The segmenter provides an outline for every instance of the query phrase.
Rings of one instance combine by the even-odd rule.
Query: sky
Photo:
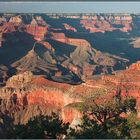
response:
[[[140,13],[140,2],[58,2],[52,1],[54,2],[0,2],[0,13],[38,13]]]

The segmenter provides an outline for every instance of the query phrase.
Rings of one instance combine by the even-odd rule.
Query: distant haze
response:
[[[0,2],[0,12],[3,13],[41,13],[140,13],[140,2]]]

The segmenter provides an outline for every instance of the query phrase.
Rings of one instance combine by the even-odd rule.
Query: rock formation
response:
[[[0,65],[0,91],[0,113],[8,116],[14,119],[14,123],[25,123],[33,116],[41,114],[49,114],[53,111],[58,113],[64,121],[69,122],[73,124],[77,122],[81,115],[77,110],[68,107],[69,104],[81,101],[82,98],[88,96],[90,97],[95,90],[99,88],[109,88],[112,86],[121,86],[123,90],[122,94],[123,98],[126,94],[135,97],[137,101],[137,109],[140,113],[140,103],[139,105],[140,98],[139,93],[140,95],[140,73],[139,75],[140,67],[140,62],[131,65],[127,68],[129,64],[139,59],[139,50],[130,45],[134,45],[130,40],[135,33],[135,37],[139,32],[135,25],[139,26],[139,25],[134,18],[139,18],[138,16],[134,17],[133,15],[119,14],[115,15],[115,14],[70,15],[64,14],[57,15],[53,14],[48,15],[44,14],[43,15],[39,14],[3,14],[0,18],[0,63],[4,65]],[[118,41],[120,41],[120,45],[116,45]],[[105,36],[106,38],[101,39],[99,38]],[[99,36],[98,44],[96,41]],[[105,41],[109,39],[110,43]],[[139,44],[139,41],[135,43]],[[107,99],[110,96],[106,96]]]
[[[0,65],[0,85],[4,85],[6,82],[8,78],[8,68],[6,66],[2,65]]]
[[[43,27],[35,24],[36,25],[32,24],[30,25],[26,25],[25,30],[26,32],[32,35],[33,35],[35,40],[39,41],[43,40],[47,32],[47,26]]]
[[[9,21],[9,23],[12,23],[16,26],[20,26],[18,25],[22,24],[22,18],[19,14],[18,16],[11,17]]]
[[[69,25],[66,23],[63,24],[66,30],[70,30],[76,32],[77,30],[73,27]]]
[[[36,77],[32,78],[32,80],[25,76],[30,75],[31,77],[31,72],[26,72],[22,74],[20,74],[11,78],[7,81],[7,86],[1,89],[0,90],[1,93],[0,98],[1,103],[0,104],[0,109],[3,114],[7,110],[7,114],[15,120],[14,123],[25,123],[32,117],[41,114],[48,115],[46,114],[51,114],[52,111],[59,113],[60,117],[62,117],[66,122],[70,121],[71,122],[79,116],[79,115],[78,111],[76,116],[75,111],[72,110],[72,109],[65,111],[65,106],[70,103],[78,101],[80,99],[76,99],[70,96],[70,93],[74,91],[74,89],[72,86],[64,84],[65,89],[59,88],[59,84],[45,80],[46,79],[40,77]],[[34,82],[40,80],[43,82],[42,85],[38,86],[38,82]],[[22,84],[20,83],[18,79],[19,79],[25,83]],[[72,117],[66,118],[69,113]],[[18,86],[14,87],[16,83]],[[25,79],[25,80],[22,79],[26,78]],[[51,85],[53,84],[54,86]],[[45,85],[47,86],[42,86]]]
[[[33,74],[29,71],[27,71],[21,74],[18,74],[9,78],[6,83],[6,86],[9,87],[14,88],[19,87],[23,87],[29,83],[29,81],[30,83],[33,77]]]
[[[134,48],[140,48],[140,38],[138,37],[130,39],[131,42],[129,43],[132,44]]]
[[[89,16],[85,17],[87,16],[82,17],[81,23],[83,26],[85,28],[91,32],[93,33],[96,32],[102,32],[104,33],[106,31],[121,30],[123,32],[127,32],[132,30],[132,26],[131,25],[132,21],[132,17],[129,15],[110,15],[98,16],[98,18],[95,14],[95,16],[87,17]]]
[[[135,62],[137,63],[132,64],[129,68],[131,70],[140,70],[140,61]]]

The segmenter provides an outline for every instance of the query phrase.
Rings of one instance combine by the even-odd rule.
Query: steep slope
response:
[[[8,66],[9,65],[21,58],[30,50],[31,50],[32,47],[35,41],[32,36],[26,33],[26,32],[15,31],[13,32],[5,33],[3,34],[3,38],[4,42],[3,42],[1,47],[0,48],[0,63]]]
[[[118,69],[122,69],[126,67],[126,64],[127,60],[122,58],[103,53],[92,48],[88,42],[84,40],[79,40],[79,42],[86,42],[85,44],[78,46],[74,46],[75,50],[74,48],[70,53],[70,55],[64,55],[63,52],[65,52],[65,47],[61,49],[61,53],[58,54],[57,49],[59,48],[56,49],[52,46],[53,49],[47,48],[42,44],[44,43],[35,43],[35,44],[32,50],[27,53],[27,55],[22,58],[11,65],[12,67],[16,68],[18,72],[31,71],[35,73],[33,74],[43,74],[47,76],[47,77],[56,81],[63,81],[72,83],[72,81],[79,82],[80,79],[83,80],[82,76],[83,77],[91,77],[94,75],[102,73],[110,73],[115,70]],[[70,44],[74,44],[71,42],[76,40],[72,39]],[[58,75],[59,72],[59,77]]]
[[[34,46],[34,48],[30,51],[27,54],[27,55],[22,58],[11,65],[13,67],[17,69],[17,72],[21,73],[27,71],[32,71],[34,74],[39,75],[39,74],[42,75],[42,74],[46,76],[48,79],[60,82],[64,82],[73,84],[81,82],[78,76],[70,71],[69,69],[63,67],[56,58],[57,58],[56,54],[53,52],[52,52],[47,48],[41,44],[36,45],[38,46]],[[58,74],[59,73],[61,74]]]
[[[31,71],[36,72],[40,70],[45,71],[43,72],[49,73],[49,69],[52,70],[57,70],[55,67],[55,65],[51,65],[51,63],[49,66],[49,63],[43,59],[39,57],[39,55],[33,50],[30,51],[26,54],[28,55],[26,55],[18,61],[12,64],[12,67],[16,67],[17,70],[21,72],[27,71],[27,70]]]
[[[101,28],[101,24],[105,27],[109,24],[109,28],[115,25],[127,24],[127,20],[129,25],[132,21],[132,17],[129,15],[120,16],[116,16],[99,15],[96,17],[95,15],[89,16],[84,16],[80,17],[76,16],[59,15],[56,19],[53,17],[42,14],[36,14],[28,15],[22,14],[20,15],[13,15],[5,16],[6,21],[2,20],[1,30],[2,32],[2,39],[0,51],[0,63],[11,66],[21,73],[27,70],[34,72],[34,74],[42,74],[46,75],[50,79],[62,82],[77,81],[77,82],[85,80],[85,78],[92,78],[93,75],[104,73],[111,73],[116,70],[125,69],[128,61],[119,57],[120,52],[116,51],[122,46],[118,47],[118,46],[114,48],[104,41],[99,41],[99,37],[108,36],[104,39],[108,40],[112,34],[101,34],[101,33],[93,35],[85,31],[85,29],[82,30],[84,24],[86,27],[88,23],[84,22],[81,26],[79,21],[88,21],[89,17],[92,22],[87,22],[91,25],[96,24],[97,28]],[[34,49],[31,48],[36,40],[37,42]],[[111,23],[110,19],[115,19],[114,23]],[[116,42],[106,41],[111,43],[116,45]],[[72,21],[76,21],[75,25],[72,25]],[[112,54],[105,53],[109,50]],[[81,30],[77,30],[78,26],[80,26]],[[113,55],[114,51],[118,56]],[[63,19],[59,17],[64,16]],[[102,30],[106,32],[103,27]],[[117,31],[118,27],[115,27]],[[118,32],[110,31],[114,33]],[[104,54],[102,51],[104,49]],[[93,22],[96,21],[97,23]]]
[[[96,89],[100,92],[100,89],[110,89],[118,86],[122,88],[122,97],[129,96],[133,96],[137,101],[136,108],[138,112],[138,117],[140,117],[140,62],[134,63],[128,69],[128,60],[123,58],[128,58],[131,64],[140,58],[139,39],[140,32],[139,31],[139,16],[125,15],[104,15],[100,14],[90,15],[68,15],[62,14],[58,15],[34,14],[7,14],[0,18],[0,87],[0,100],[0,126],[0,130],[3,126],[2,122],[14,121],[14,123],[26,123],[31,118],[36,115],[45,114],[43,115],[49,114],[53,111],[59,114],[63,119],[65,121],[73,122],[82,116],[77,110],[65,107],[69,104],[81,101],[81,98],[90,97],[95,93]],[[101,98],[109,99],[110,94]]]
[[[79,73],[82,76],[80,77],[88,78],[92,77],[94,75],[104,73],[111,73],[116,70],[119,69],[124,69],[126,67],[128,60],[123,58],[112,55],[98,51],[92,47],[91,47],[89,43],[87,44],[89,45],[82,46],[78,46],[74,52],[72,54],[71,52],[70,58],[66,60],[63,64],[64,65],[70,68],[71,67],[77,67],[78,70],[79,68],[79,72],[77,69],[77,72],[75,73]]]
[[[0,87],[2,84],[2,87],[5,83],[8,77],[8,68],[6,66],[2,65],[0,65]]]
[[[27,71],[23,73],[15,75],[8,79],[7,84],[6,82],[6,87],[0,89],[0,115],[4,114],[3,115],[4,119],[11,118],[11,121],[12,119],[14,123],[25,123],[32,117],[40,114],[44,115],[49,114],[53,111],[54,112],[59,113],[60,117],[61,117],[66,121],[73,121],[73,119],[77,117],[79,113],[75,114],[76,112],[77,111],[73,112],[72,111],[71,109],[66,111],[65,115],[65,108],[64,110],[65,105],[66,105],[72,102],[78,101],[79,100],[72,97],[71,97],[70,93],[74,91],[74,86],[67,84],[62,84],[47,80],[43,77],[39,76],[34,76],[31,72]],[[67,114],[71,114],[70,115],[67,119]],[[1,126],[3,124],[0,124],[0,128]],[[7,112],[6,114],[4,113]]]
[[[137,103],[136,108],[138,112],[138,117],[140,117],[140,103],[139,105],[140,97],[140,86],[138,82],[140,79],[140,75],[139,62],[132,65],[129,69],[116,72],[114,75],[104,75],[100,77],[89,80],[84,83],[80,85],[74,86],[67,84],[63,83],[56,83],[52,81],[47,80],[43,77],[39,76],[35,76],[30,72],[25,72],[21,74],[18,74],[10,78],[7,82],[6,87],[0,89],[1,94],[0,95],[0,106],[1,114],[6,117],[12,118],[14,121],[14,123],[19,123],[17,122],[26,123],[28,119],[36,115],[43,114],[49,114],[53,111],[58,113],[63,119],[65,121],[73,122],[81,117],[81,114],[77,111],[71,108],[66,107],[70,104],[81,101],[81,98],[88,97],[92,96],[97,91],[103,88],[110,89],[119,86],[122,90],[121,94],[124,99],[126,95],[128,96],[132,96],[137,99]],[[111,96],[115,94],[115,91],[112,92],[102,97],[107,99]]]

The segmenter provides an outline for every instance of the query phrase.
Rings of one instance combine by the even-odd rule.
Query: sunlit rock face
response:
[[[140,70],[140,61],[137,62],[133,64],[128,68],[131,70]]]
[[[34,17],[36,18],[32,17],[32,21],[29,23],[31,24],[25,25],[25,32],[26,32],[34,36],[34,39],[38,41],[42,41],[44,38],[46,34],[48,29],[48,25],[46,23],[42,18],[41,16],[36,16]]]
[[[62,42],[68,44],[73,45],[77,47],[82,47],[87,46],[85,47],[90,46],[89,42],[83,39],[78,39],[70,38],[66,37],[64,33],[52,33],[52,39]]]
[[[128,15],[110,15],[98,16],[98,18],[95,14],[95,16],[85,16],[81,18],[83,19],[79,22],[83,25],[84,28],[88,30],[92,33],[96,32],[100,32],[104,33],[106,31],[110,31],[119,30],[123,32],[127,32],[132,30],[132,25],[130,24],[134,21],[132,21],[132,16]]]
[[[77,110],[73,108],[68,106],[69,104],[78,102],[82,101],[80,97],[85,96],[90,96],[89,94],[97,88],[109,88],[110,84],[117,87],[119,84],[122,88],[121,96],[124,98],[127,96],[133,96],[137,100],[136,108],[138,112],[138,119],[139,117],[139,112],[140,108],[139,101],[140,87],[136,80],[138,80],[139,75],[137,75],[137,69],[133,70],[131,68],[132,66],[126,70],[119,71],[113,74],[115,75],[102,76],[97,79],[88,80],[83,84],[75,86],[63,83],[58,83],[48,80],[43,77],[39,76],[33,76],[31,72],[25,72],[21,74],[16,75],[8,79],[6,86],[0,90],[1,94],[0,95],[1,105],[0,107],[3,114],[6,112],[11,117],[15,119],[15,123],[21,122],[19,123],[25,123],[33,116],[41,114],[46,115],[51,114],[51,112],[55,112],[59,114],[63,121],[69,122],[73,125],[79,122],[78,120],[82,117],[82,114]],[[95,102],[108,101],[111,97],[115,95],[115,90],[111,93],[102,97],[104,100],[100,99]]]
[[[63,24],[66,30],[68,30],[72,31],[77,32],[76,28],[75,28],[71,26],[66,23]]]
[[[55,83],[56,82],[51,82],[47,80],[42,77],[33,77],[33,75],[29,72],[24,72],[23,74],[19,74],[10,78],[7,82],[6,87],[0,89],[0,105],[1,113],[3,113],[7,112],[7,116],[12,117],[13,120],[14,118],[14,123],[25,123],[31,118],[34,116],[42,114],[43,115],[49,115],[53,112],[55,112],[59,114],[62,119],[66,122],[71,122],[78,117],[79,117],[79,113],[75,114],[75,113],[74,109],[65,109],[65,106],[71,103],[73,103],[79,101],[79,99],[74,98],[69,95],[72,91],[72,87],[71,85]],[[69,117],[66,116],[69,115]]]
[[[30,82],[32,80],[33,76],[31,72],[29,71],[28,71],[24,72],[24,73],[13,76],[7,80],[6,86],[9,87],[15,88],[22,85],[24,86],[24,84],[26,84]]]
[[[47,26],[43,27],[38,25],[34,25],[30,24],[32,25],[28,25],[25,27],[25,31],[30,34],[33,35],[35,40],[39,41],[43,40],[47,32]]]
[[[17,16],[11,17],[9,21],[9,23],[12,23],[16,26],[20,25],[20,23],[21,25],[23,21],[21,16],[19,15]]]
[[[103,81],[109,84],[110,82],[110,84],[114,84],[114,85],[122,87],[122,91],[121,95],[124,99],[126,96],[130,96],[135,98],[137,103],[136,104],[136,108],[138,113],[137,117],[140,118],[140,102],[139,104],[140,100],[140,74],[139,61],[135,63],[134,63],[127,68],[126,70],[123,70],[115,72],[114,71],[114,75],[110,75],[106,76],[108,75],[101,76],[102,81]]]
[[[25,123],[34,116],[42,114],[46,115],[52,112],[58,113],[63,120],[72,124],[78,123],[81,116],[81,113],[77,110],[68,106],[69,104],[82,101],[81,97],[85,97],[98,88],[110,88],[109,85],[117,86],[121,83],[123,87],[122,93],[122,97],[125,97],[125,95],[132,96],[137,99],[137,110],[140,111],[139,96],[140,75],[139,73],[140,69],[139,62],[133,64],[128,67],[131,63],[139,59],[139,48],[138,50],[139,40],[134,43],[130,42],[138,38],[134,36],[139,35],[139,32],[135,32],[140,28],[135,28],[134,25],[140,26],[133,18],[139,19],[139,17],[125,14],[121,15],[110,14],[106,15],[98,14],[90,15],[65,15],[28,14],[30,15],[22,14],[11,15],[4,15],[0,17],[0,63],[4,65],[0,65],[0,106],[1,114],[6,117],[11,117],[14,121],[14,123]],[[109,95],[104,98],[109,99],[110,95]],[[132,47],[135,43],[137,47]]]
[[[52,31],[51,35],[51,39],[56,40],[63,43],[71,45],[71,49],[73,47],[75,50],[70,54],[69,58],[65,60],[62,64],[65,67],[69,69],[76,74],[81,77],[90,77],[95,74],[104,73],[110,73],[115,70],[118,66],[119,65],[126,67],[126,64],[128,61],[119,57],[111,56],[104,54],[103,53],[92,48],[90,43],[87,40],[83,39],[79,39],[71,38],[67,37],[64,33],[53,33]],[[119,59],[121,61],[118,63]],[[59,45],[58,46],[59,48]]]

